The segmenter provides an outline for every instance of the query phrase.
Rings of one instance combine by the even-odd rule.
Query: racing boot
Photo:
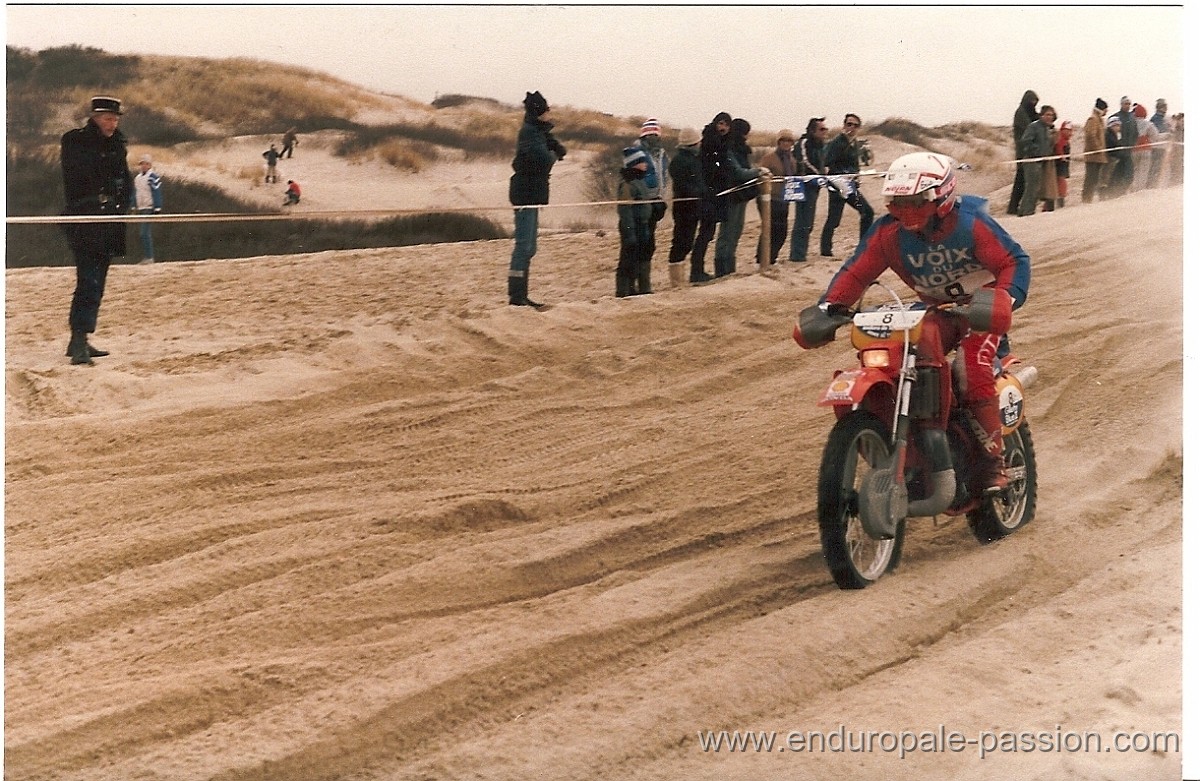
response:
[[[975,476],[975,487],[980,493],[991,495],[1005,490],[1008,486],[1008,480],[1005,472],[1004,449],[998,399],[993,397],[972,403],[968,406],[972,417],[972,428],[982,450]]]

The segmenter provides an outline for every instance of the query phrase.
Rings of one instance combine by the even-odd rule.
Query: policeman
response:
[[[127,164],[127,142],[118,127],[122,112],[120,99],[97,95],[91,99],[91,114],[85,126],[67,132],[61,138],[61,160],[65,197],[65,215],[116,215],[128,212],[132,190],[132,177]],[[67,350],[72,365],[91,365],[94,358],[109,354],[88,344],[88,334],[94,333],[109,266],[113,257],[125,255],[126,227],[122,222],[94,222],[83,224],[65,224],[63,229],[74,257],[76,272],[76,284],[69,314],[71,337]]]

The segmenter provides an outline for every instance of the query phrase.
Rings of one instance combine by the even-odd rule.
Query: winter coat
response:
[[[1103,111],[1099,109],[1094,109],[1084,125],[1084,158],[1086,163],[1104,164],[1109,161],[1108,155],[1104,150],[1107,146],[1105,139],[1105,131]]]
[[[554,164],[565,156],[567,150],[551,135],[552,123],[540,120],[527,112],[517,138],[516,153],[512,162],[514,173],[510,179],[509,194],[510,203],[515,206],[548,204],[549,199],[549,182],[551,170]]]
[[[122,214],[127,212],[133,197],[133,180],[127,164],[127,140],[119,129],[110,137],[104,137],[96,123],[90,119],[85,126],[67,132],[61,139],[61,161],[65,200],[64,215]],[[126,226],[121,223],[91,223],[87,224],[64,224],[62,228],[73,251],[125,255]]]
[[[1022,159],[1027,159],[1052,156],[1054,152],[1054,130],[1039,119],[1029,124],[1021,138],[1018,147],[1018,156]]]
[[[847,136],[843,133],[839,133],[834,139],[825,146],[823,160],[827,173],[831,175],[835,174],[858,173],[860,169],[859,162],[859,150],[856,144]]]
[[[646,178],[646,183],[652,199],[663,198],[667,191],[667,180],[669,176],[669,169],[666,151],[662,147],[660,141],[652,142],[643,137],[638,142],[638,146],[644,150],[649,160],[650,169]],[[648,176],[652,172],[654,176]]]
[[[162,177],[152,169],[143,174],[139,173],[134,179],[134,186],[132,192],[132,205],[139,210],[149,210],[160,211],[163,207],[162,184]],[[143,199],[138,196],[139,190],[143,191]]]
[[[668,167],[670,177],[672,184],[672,190],[674,198],[701,198],[705,192],[703,171],[698,147],[678,147]]]
[[[798,175],[817,175],[824,174],[824,149],[827,144],[818,137],[805,135],[793,149],[793,155],[797,164]]]
[[[793,154],[789,152],[781,153],[777,147],[763,156],[759,162],[759,166],[767,168],[772,174],[772,183],[771,188],[772,200],[778,202],[784,202],[785,183],[782,178],[796,175],[796,166]]]
[[[672,158],[670,166],[667,166],[667,172],[671,174],[671,192],[675,198],[700,198],[704,193],[704,171],[700,161],[700,151],[694,146],[680,146]]]
[[[642,204],[631,204],[623,203],[617,206],[618,216],[618,228],[623,245],[637,246],[644,242],[648,237],[653,205],[648,203]],[[617,200],[622,201],[634,200],[639,201],[653,200],[654,197],[645,182],[644,178],[627,178],[623,176],[617,187]]]

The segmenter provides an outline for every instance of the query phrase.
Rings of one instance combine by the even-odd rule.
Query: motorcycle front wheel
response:
[[[888,431],[879,419],[862,409],[847,414],[836,423],[830,434],[821,462],[818,487],[818,517],[821,543],[826,564],[835,582],[842,589],[863,589],[893,569],[900,559],[906,522],[900,521],[893,540],[874,540],[864,530],[858,514],[859,490],[869,471],[887,464],[890,452]]]
[[[1023,422],[1014,432],[1004,437],[1006,472],[1009,478],[1008,488],[985,501],[977,508],[967,513],[969,525],[979,542],[987,544],[1010,535],[1033,519],[1036,508],[1037,494],[1037,470],[1031,433],[1027,422]]]

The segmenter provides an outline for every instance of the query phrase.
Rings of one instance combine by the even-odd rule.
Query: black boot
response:
[[[528,306],[536,308],[540,308],[542,304],[530,300],[527,295],[528,285],[528,278],[523,276],[519,277],[514,276],[510,276],[508,288],[509,300],[509,305],[522,306]]]
[[[641,260],[638,265],[637,275],[634,285],[634,293],[638,295],[648,294],[652,293],[651,278],[652,265],[650,260]]]
[[[83,331],[73,331],[71,339],[68,348],[68,355],[70,356],[72,365],[89,365],[93,364],[91,355],[87,341],[87,334]]]
[[[615,278],[615,293],[616,297],[621,298],[627,297],[634,294],[632,279],[620,270],[617,270]]]
[[[87,347],[90,357],[94,358],[99,357],[104,357],[110,355],[109,351],[103,350],[87,343]],[[70,342],[65,353],[67,357],[72,357],[72,347]],[[74,337],[72,337],[72,344],[74,341]],[[85,344],[86,342],[86,333],[85,335]]]

